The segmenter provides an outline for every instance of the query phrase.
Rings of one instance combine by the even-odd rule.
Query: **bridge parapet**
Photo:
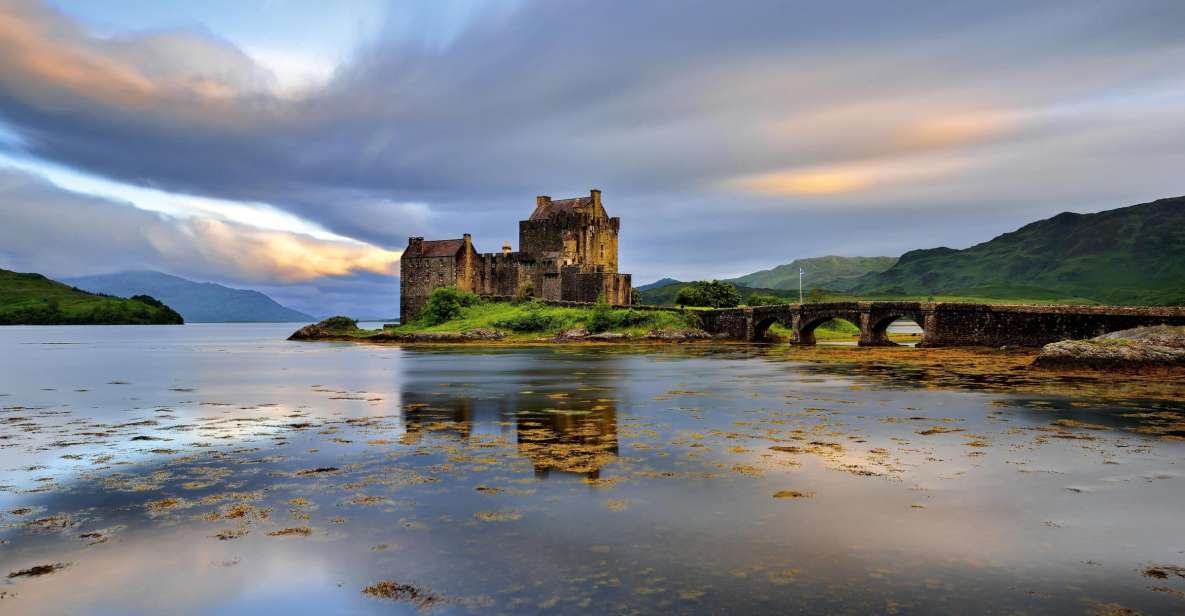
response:
[[[775,322],[793,330],[796,344],[810,345],[815,343],[814,330],[824,322],[836,318],[848,320],[860,328],[859,344],[863,346],[892,345],[887,334],[888,325],[899,319],[910,319],[923,328],[922,346],[1037,346],[1061,340],[1089,338],[1108,332],[1148,325],[1185,325],[1185,307],[1131,307],[1040,305],[1004,305],[886,301],[792,304],[711,310],[700,314],[707,331],[743,340],[760,341]]]

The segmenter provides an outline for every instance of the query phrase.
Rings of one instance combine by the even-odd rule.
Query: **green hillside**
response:
[[[39,325],[70,324],[182,324],[183,318],[169,307],[149,296],[137,296],[131,299],[125,299],[88,293],[49,279],[37,273],[19,273],[0,269],[0,325],[34,324]]]
[[[864,275],[851,288],[860,295],[955,295],[1005,299],[1017,297],[1048,298],[1081,297],[1108,304],[1185,304],[1185,196],[1091,214],[1064,213],[1031,224],[964,250],[939,248],[907,252],[888,271]]]
[[[859,278],[867,274],[888,270],[898,259],[894,257],[858,257],[825,256],[811,258],[797,259],[788,264],[780,265],[771,269],[756,272],[725,281],[740,286],[755,288],[798,290],[800,268],[805,271],[804,285],[806,289],[818,288],[834,291],[845,291],[851,289]]]

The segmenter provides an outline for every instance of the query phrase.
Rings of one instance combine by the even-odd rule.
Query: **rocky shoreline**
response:
[[[1155,326],[1138,328],[1105,334],[1089,340],[1069,340],[1045,345],[1033,363],[1036,368],[1136,372],[1163,371],[1185,371],[1185,327]]]
[[[353,322],[327,320],[303,327],[291,335],[287,340],[300,341],[352,341],[375,342],[430,343],[518,342],[537,343],[588,343],[663,342],[677,343],[712,340],[721,338],[697,329],[677,329],[652,330],[641,336],[617,332],[590,333],[587,329],[580,328],[563,331],[554,336],[542,336],[534,338],[509,338],[505,332],[487,328],[479,328],[458,332],[402,332],[393,329],[377,330],[372,333],[358,328]]]

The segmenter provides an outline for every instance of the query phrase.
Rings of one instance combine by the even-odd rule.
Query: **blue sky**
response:
[[[891,255],[937,245],[963,247],[1062,211],[1096,211],[1184,193],[1185,81],[1185,5],[1175,2],[796,3],[779,1],[646,3],[540,2],[213,1],[200,3],[6,0],[0,3],[0,217],[0,267],[67,276],[146,268],[264,290],[302,311],[392,314],[399,254],[408,236],[451,237],[473,232],[480,249],[494,250],[511,239],[539,193],[562,198],[601,188],[610,213],[623,218],[622,267],[640,284],[668,275],[680,278],[727,277],[814,255]]]

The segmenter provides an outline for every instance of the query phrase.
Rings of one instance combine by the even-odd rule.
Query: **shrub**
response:
[[[357,325],[355,320],[344,316],[334,316],[322,321],[321,325],[330,330],[350,330],[355,329]]]
[[[734,285],[715,280],[711,281],[697,281],[681,289],[676,296],[676,303],[680,305],[714,307],[734,307],[740,304],[743,297]]]
[[[536,308],[532,307],[525,312],[512,317],[493,322],[493,327],[501,329],[506,329],[517,332],[536,332],[549,330],[561,326],[561,320],[555,317],[544,314]]]
[[[454,287],[444,287],[433,290],[428,299],[422,312],[421,319],[429,325],[437,325],[459,317],[464,307],[472,306],[478,302],[477,296],[471,293],[460,291]]]
[[[595,304],[587,324],[587,328],[590,333],[598,333],[606,331],[613,328],[615,321],[612,308],[605,301],[599,301]]]
[[[626,328],[645,324],[651,321],[651,315],[643,312],[630,309],[620,310],[615,310],[606,302],[600,299],[592,310],[587,326],[590,333],[598,333],[615,329]]]

